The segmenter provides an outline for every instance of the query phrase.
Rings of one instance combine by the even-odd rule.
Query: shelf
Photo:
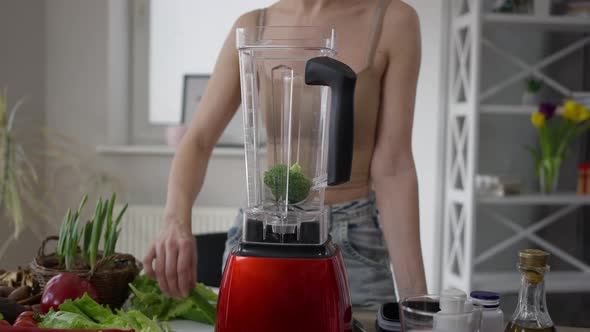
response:
[[[526,194],[500,197],[492,196],[479,196],[477,200],[480,204],[495,205],[590,205],[590,196],[583,196],[572,193],[558,193],[556,194],[550,194],[546,195],[542,194]]]
[[[491,273],[475,272],[473,278],[473,290],[484,290],[502,293],[512,293],[519,291],[521,283],[521,274],[518,272],[497,272]],[[547,274],[546,281],[546,290],[550,293],[586,292],[590,292],[590,274],[581,272],[571,271],[552,271]]]
[[[486,104],[481,106],[479,111],[483,114],[491,114],[512,115],[530,115],[537,110],[537,107],[533,106],[509,105]]]
[[[101,145],[96,147],[96,151],[100,154],[126,156],[173,156],[176,150],[174,147],[163,145]],[[244,153],[242,147],[216,147],[213,151],[212,155],[218,157],[243,157]]]
[[[484,15],[484,21],[486,24],[502,26],[515,25],[530,27],[536,29],[555,31],[569,31],[590,32],[590,19],[565,16],[560,16],[538,17],[533,15],[513,14],[501,14],[493,13]]]

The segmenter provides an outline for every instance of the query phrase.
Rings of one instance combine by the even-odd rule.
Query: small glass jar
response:
[[[580,195],[586,195],[590,194],[590,163],[580,163],[578,167],[577,193]]]
[[[471,303],[476,307],[482,310],[481,332],[502,332],[504,329],[504,314],[500,308],[500,297],[498,293],[483,291],[473,291],[470,295]]]

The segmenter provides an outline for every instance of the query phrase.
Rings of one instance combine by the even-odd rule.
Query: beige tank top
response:
[[[387,8],[392,0],[379,0],[375,10],[369,37],[369,46],[366,53],[365,67],[357,74],[357,79],[355,95],[354,126],[354,140],[352,170],[351,178],[349,182],[335,187],[331,187],[330,190],[343,190],[368,186],[370,178],[370,166],[373,154],[377,132],[377,122],[380,108],[381,90],[381,78],[380,73],[375,70],[373,64],[378,43],[381,33],[384,16]],[[259,14],[258,21],[259,26],[265,26],[266,9],[261,9]]]

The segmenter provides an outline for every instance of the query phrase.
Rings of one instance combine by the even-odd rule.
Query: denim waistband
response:
[[[346,219],[350,222],[354,222],[356,218],[371,216],[376,216],[377,212],[374,193],[364,198],[356,200],[334,204],[329,207],[329,213],[334,221],[341,219]]]

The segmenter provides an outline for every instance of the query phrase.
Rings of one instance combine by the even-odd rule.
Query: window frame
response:
[[[150,0],[132,0],[131,21],[131,82],[132,88],[131,123],[131,143],[136,144],[164,144],[165,140],[165,132],[166,124],[159,125],[151,123],[149,117],[149,87],[150,77],[149,64],[150,56],[149,52],[150,48]]]

